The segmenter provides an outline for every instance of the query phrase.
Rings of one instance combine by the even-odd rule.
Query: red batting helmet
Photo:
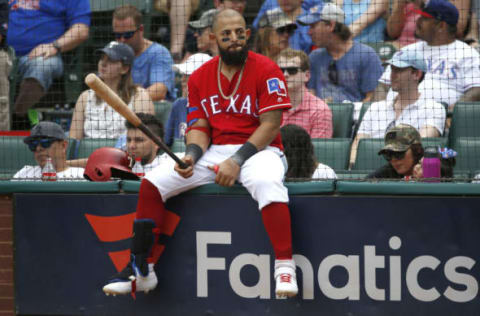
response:
[[[111,147],[103,147],[98,149],[97,149],[89,156],[84,173],[84,177],[89,180],[99,182],[109,181],[112,177],[127,180],[139,180],[138,176],[131,172],[129,155],[120,149]]]

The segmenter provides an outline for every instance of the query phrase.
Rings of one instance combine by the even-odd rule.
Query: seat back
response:
[[[0,173],[5,176],[12,176],[18,171],[26,165],[37,165],[33,153],[29,149],[27,145],[23,142],[24,136],[0,136]]]
[[[312,139],[312,143],[314,147],[314,152],[318,162],[325,164],[332,168],[336,171],[346,170],[348,166],[350,151],[350,138],[333,138],[331,139]]]
[[[354,105],[350,103],[330,103],[329,106],[332,112],[333,134],[332,138],[349,138],[351,137],[353,121],[353,115]]]
[[[72,156],[72,159],[88,158],[93,151],[99,148],[104,147],[115,147],[117,140],[115,139],[102,139],[86,138],[81,140],[80,140],[75,151]]]
[[[460,102],[455,105],[453,111],[452,120],[449,135],[450,143],[453,147],[458,137],[480,137],[480,102]]]
[[[455,174],[458,170],[459,172],[468,171],[473,174],[475,171],[480,169],[480,137],[458,137],[454,143],[453,148],[457,153],[455,169]]]

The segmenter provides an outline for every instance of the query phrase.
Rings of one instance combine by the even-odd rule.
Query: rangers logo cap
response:
[[[456,25],[459,18],[459,14],[458,10],[455,5],[448,1],[444,0],[428,0],[424,5],[421,10],[416,9],[413,11],[423,16],[428,18],[432,18],[441,21],[443,21],[450,25]]]

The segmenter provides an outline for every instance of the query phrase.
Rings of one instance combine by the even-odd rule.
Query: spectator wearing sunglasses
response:
[[[428,67],[424,80],[419,87],[423,97],[431,99],[449,105],[451,111],[457,102],[463,102],[480,101],[480,76],[478,75],[480,67],[480,55],[474,48],[456,38],[458,28],[461,23],[462,15],[452,2],[445,0],[431,0],[420,6],[421,10],[416,11],[420,16],[416,24],[415,35],[421,39],[419,42],[405,46],[402,50],[422,51]],[[393,99],[397,94],[391,89],[390,74],[391,67],[387,67],[379,81],[375,93],[374,100]]]
[[[46,94],[54,79],[62,77],[63,71],[62,53],[72,50],[88,39],[90,20],[90,4],[88,0],[79,0],[75,1],[65,0],[45,0],[27,1],[13,0],[8,2],[10,11],[7,35],[7,44],[14,48],[18,63],[16,76],[21,78],[18,95],[15,101],[13,123],[15,129],[30,129],[26,112],[35,105]]]
[[[117,42],[111,42],[102,49],[97,50],[101,57],[98,63],[98,72],[99,76],[104,82],[108,86],[135,112],[141,112],[154,114],[154,107],[149,94],[145,89],[134,84],[132,79],[131,68],[135,57],[132,48],[128,45]],[[70,131],[70,138],[78,139],[87,138],[117,138],[127,131],[124,125],[125,119],[103,100],[95,94],[94,90],[90,89],[83,92],[78,99],[74,111]]]
[[[23,140],[32,152],[38,165],[36,166],[25,166],[14,175],[13,179],[18,180],[36,180],[40,181],[42,177],[42,168],[46,165],[47,158],[51,158],[59,180],[73,179],[83,180],[84,168],[67,167],[66,154],[68,143],[65,134],[61,126],[53,122],[43,121],[33,127],[30,135]]]
[[[352,40],[352,34],[349,28],[345,23],[345,14],[339,7],[331,3],[322,5],[311,8],[308,12],[296,20],[301,24],[310,26],[309,33],[314,43],[318,48],[310,54],[311,72],[311,78],[307,87],[315,92],[316,96],[328,102],[341,102],[345,101],[358,102],[366,102],[370,100],[383,70],[380,60],[375,51],[370,47]]]
[[[425,62],[423,53],[420,51],[402,50],[394,54],[392,59],[387,62],[392,69],[391,74],[392,89],[399,94],[392,100],[385,100],[373,103],[366,112],[362,120],[356,137],[352,145],[351,156],[350,161],[352,165],[355,160],[358,143],[360,138],[382,138],[391,127],[402,123],[410,125],[416,128],[422,137],[438,137],[442,135],[444,130],[446,118],[446,111],[444,106],[432,100],[424,99],[421,95],[418,87],[424,77],[427,67]]]
[[[194,31],[194,36],[196,39],[198,53],[202,53],[207,54],[213,57],[219,55],[218,47],[215,38],[212,33],[212,29],[213,17],[217,13],[218,9],[210,9],[202,14],[198,20],[192,21],[188,23],[190,28]]]
[[[283,121],[282,126],[290,124],[294,124],[303,128],[307,131],[311,138],[331,138],[333,133],[332,120],[332,112],[326,103],[309,92],[306,85],[310,77],[310,65],[308,57],[303,51],[288,48],[280,53],[276,61],[284,75],[287,84],[288,94],[291,100],[292,108],[283,112]]]
[[[127,44],[133,49],[135,56],[132,68],[132,72],[133,82],[141,86],[147,90],[152,100],[157,101],[165,100],[172,101],[176,98],[174,73],[172,69],[173,61],[169,51],[163,46],[144,37],[144,26],[142,23],[142,15],[138,9],[132,5],[125,5],[116,8],[113,14],[112,26],[116,41]]]
[[[311,8],[324,2],[323,0],[265,0],[258,14],[253,23],[253,28],[258,30],[261,25],[261,21],[269,11],[279,9],[289,18],[296,23],[297,17],[298,17],[306,12]],[[301,50],[308,54],[311,52],[313,45],[311,38],[308,33],[310,27],[298,24],[297,27],[291,35],[289,39],[289,46],[294,49]]]
[[[273,60],[275,60],[281,51],[289,47],[289,39],[297,27],[294,21],[286,15],[285,15],[281,9],[277,8],[277,9],[267,11],[267,12],[261,20],[259,24],[260,28],[255,36],[254,45],[256,52],[268,57]]]
[[[367,176],[370,179],[403,179],[407,180],[411,178],[415,179],[419,179],[423,178],[422,162],[424,154],[424,149],[422,145],[420,133],[411,125],[404,124],[400,124],[388,130],[384,137],[385,145],[378,153],[384,157],[388,164],[381,167]],[[441,166],[441,178],[453,178],[453,168],[455,164],[455,158],[456,154],[451,150],[442,151]],[[449,154],[450,151],[454,154]]]

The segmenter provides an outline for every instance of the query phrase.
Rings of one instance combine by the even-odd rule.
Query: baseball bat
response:
[[[139,129],[149,138],[163,150],[173,159],[177,162],[180,168],[184,169],[188,167],[188,165],[175,155],[166,144],[145,125],[139,118],[125,103],[120,97],[97,76],[91,72],[85,77],[85,82],[89,87],[95,91],[97,95],[101,97],[104,101],[133,125]]]

